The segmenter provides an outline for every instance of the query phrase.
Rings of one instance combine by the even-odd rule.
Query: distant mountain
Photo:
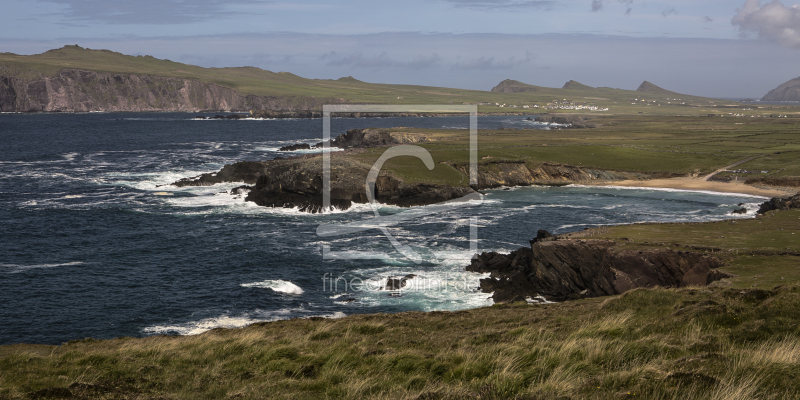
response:
[[[685,95],[667,90],[660,87],[648,81],[644,81],[635,91],[645,93],[656,95],[671,96],[675,97],[680,96],[685,96]]]
[[[492,92],[501,93],[513,93],[532,92],[536,92],[542,89],[548,89],[550,88],[545,88],[520,82],[515,80],[507,79],[498,84],[498,85],[491,89]]]
[[[596,88],[586,85],[585,85],[573,80],[569,80],[562,88],[562,89],[573,90],[595,90]]]
[[[800,76],[787,82],[770,91],[760,100],[765,101],[800,101]]]

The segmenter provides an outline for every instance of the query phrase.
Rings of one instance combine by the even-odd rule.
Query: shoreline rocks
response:
[[[537,116],[534,121],[553,124],[566,125],[566,128],[578,129],[587,128],[596,128],[602,125],[588,121],[592,118],[587,116],[571,114],[547,114],[545,115]]]
[[[471,272],[490,273],[490,277],[480,280],[480,289],[486,293],[494,293],[492,299],[497,303],[519,301],[540,296],[550,301],[560,301],[591,297],[614,295],[639,287],[682,287],[692,285],[706,285],[729,276],[716,270],[724,265],[719,259],[699,253],[665,249],[641,250],[618,250],[615,242],[599,240],[561,240],[557,237],[542,237],[532,241],[530,248],[521,248],[509,254],[483,253],[472,260],[466,270]]]
[[[759,214],[763,214],[769,211],[776,210],[786,210],[800,208],[800,193],[791,196],[785,197],[775,197],[766,202],[762,203],[757,213]]]

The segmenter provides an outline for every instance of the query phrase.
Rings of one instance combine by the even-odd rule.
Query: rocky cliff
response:
[[[265,110],[302,110],[321,109],[323,104],[339,103],[342,99],[321,99],[306,97],[240,95],[234,89],[216,84],[181,78],[146,75],[105,73],[74,69],[64,69],[54,76],[42,76],[37,79],[27,80],[12,76],[0,76],[0,112],[30,112],[37,111],[60,112],[116,111],[192,111],[215,110],[234,111]]]
[[[784,83],[767,93],[761,100],[764,101],[791,101],[795,102],[800,101],[800,76]]]
[[[727,276],[714,269],[724,266],[719,259],[698,253],[664,249],[650,250],[620,250],[614,241],[588,240],[561,240],[557,237],[532,240],[530,248],[522,248],[509,254],[484,253],[475,258],[466,269],[473,272],[490,273],[490,277],[481,280],[481,291],[492,293],[494,302],[521,301],[539,296],[552,301],[612,295],[619,294],[638,287],[681,287],[693,285],[706,285]]]

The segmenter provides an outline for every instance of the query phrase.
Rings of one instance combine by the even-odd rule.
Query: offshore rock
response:
[[[413,274],[409,274],[405,276],[398,278],[392,277],[388,278],[385,287],[381,290],[386,290],[390,291],[399,290],[407,285],[407,281],[417,276]]]
[[[715,270],[724,265],[719,259],[694,252],[675,251],[666,249],[648,250],[630,250],[616,251],[614,241],[571,240],[548,240],[533,242],[530,248],[521,248],[509,254],[484,253],[475,258],[466,269],[473,272],[490,273],[490,277],[481,280],[480,288],[487,293],[492,293],[495,302],[507,302],[542,296],[548,300],[555,301],[620,294],[631,289],[642,287],[682,287],[692,285],[705,285],[728,276]]]

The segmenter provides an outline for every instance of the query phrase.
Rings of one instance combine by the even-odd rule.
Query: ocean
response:
[[[410,218],[386,229],[397,242],[411,247],[422,261],[416,262],[399,253],[381,230],[371,230],[335,237],[319,237],[318,226],[350,223],[374,217],[373,210],[365,205],[325,214],[305,214],[296,210],[259,207],[224,192],[240,184],[177,188],[168,185],[176,180],[218,170],[225,164],[245,160],[265,160],[284,155],[277,148],[298,142],[317,143],[322,137],[322,120],[196,120],[188,113],[93,113],[89,114],[0,114],[0,344],[25,343],[59,344],[73,339],[168,334],[195,334],[219,327],[240,327],[254,322],[303,317],[335,318],[352,314],[465,309],[490,305],[489,295],[476,290],[481,275],[463,271],[475,250],[470,248],[471,222],[476,217],[477,250],[507,252],[526,245],[540,228],[558,234],[597,226],[658,221],[708,221],[729,218],[751,218],[762,198],[756,196],[653,189],[578,186],[507,188],[488,191],[483,200],[467,207]],[[426,118],[333,119],[331,129],[334,136],[352,128],[378,127],[467,128],[468,117]],[[480,129],[517,128],[548,129],[518,116],[479,117]],[[414,275],[401,290],[382,290],[387,278]],[[425,215],[426,207],[407,209],[385,206],[378,211],[384,216],[412,212]],[[323,258],[323,246],[338,255],[370,254],[372,258]],[[734,216],[729,214],[740,203],[747,203],[748,215]]]

